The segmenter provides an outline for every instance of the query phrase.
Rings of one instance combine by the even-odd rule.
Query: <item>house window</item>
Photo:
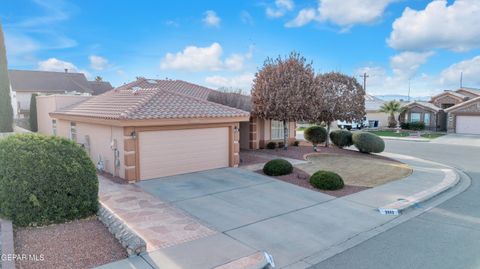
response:
[[[421,113],[411,113],[410,116],[410,122],[420,122],[421,117]]]
[[[70,139],[76,142],[77,140],[77,135],[76,124],[75,122],[71,122],[70,125]]]
[[[57,134],[57,121],[54,119],[52,119],[52,132],[55,137]]]
[[[284,137],[284,126],[282,121],[278,121],[272,120],[271,123],[271,138],[272,140],[277,139],[283,139]]]
[[[424,124],[427,126],[431,125],[430,124],[430,113],[425,113],[424,116]]]

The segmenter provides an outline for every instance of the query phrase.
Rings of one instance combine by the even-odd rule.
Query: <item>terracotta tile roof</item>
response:
[[[447,90],[441,93],[431,97],[432,100],[441,96],[446,95],[444,94],[449,94],[457,97],[463,99],[464,99],[468,97],[460,93],[453,91]]]
[[[422,106],[423,107],[435,111],[433,112],[437,112],[443,109],[429,102],[418,101],[414,101],[406,105],[408,107],[416,105]]]
[[[460,103],[454,106],[450,107],[444,110],[447,112],[453,112],[459,109],[460,108],[480,101],[480,96],[469,100],[465,102]]]
[[[249,113],[241,110],[218,104],[184,94],[171,91],[157,85],[151,88],[141,88],[134,90],[129,88],[121,87],[91,98],[84,102],[54,112],[59,114],[89,117],[107,119],[127,120],[160,119],[196,118],[203,117],[209,118],[224,117],[240,117],[249,116]]]
[[[207,100],[208,96],[213,90],[205,87],[180,80],[172,80],[168,79],[164,80],[153,79],[139,78],[138,80],[121,86],[116,89],[121,89],[144,88],[142,89],[151,88],[160,88],[166,90],[191,96],[202,99]]]

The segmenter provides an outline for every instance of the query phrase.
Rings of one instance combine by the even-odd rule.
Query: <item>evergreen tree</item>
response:
[[[13,110],[11,102],[10,89],[10,84],[8,76],[8,72],[5,45],[3,31],[0,23],[0,132],[13,132]]]
[[[38,95],[37,93],[33,93],[31,96],[30,105],[30,115],[29,117],[30,129],[32,132],[36,132],[38,131],[37,112],[36,98]]]

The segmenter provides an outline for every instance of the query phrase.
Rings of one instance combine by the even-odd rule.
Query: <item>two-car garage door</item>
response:
[[[159,177],[199,171],[224,167],[229,166],[229,130],[226,126],[219,128],[211,128],[157,131],[149,131],[139,132],[139,150],[140,172],[140,179],[150,179]]]
[[[480,134],[480,116],[460,116],[460,115],[456,117],[456,133],[463,134]]]

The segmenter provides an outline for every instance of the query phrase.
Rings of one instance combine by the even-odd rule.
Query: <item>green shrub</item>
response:
[[[301,142],[297,140],[295,141],[294,141],[293,145],[297,147],[298,147],[300,143]]]
[[[284,142],[278,142],[278,148],[284,148],[285,145]]]
[[[22,134],[8,137],[0,141],[0,215],[12,220],[17,226],[42,225],[87,217],[96,213],[98,208],[98,182],[95,167],[85,151],[72,141],[62,138],[31,134]]]
[[[303,126],[299,127],[298,126],[297,131],[303,131],[307,128]]]
[[[330,138],[333,144],[340,148],[348,147],[352,145],[353,145],[352,137],[352,133],[350,131],[344,130],[335,130],[330,133]]]
[[[291,163],[283,159],[273,159],[265,164],[263,168],[263,172],[267,175],[272,176],[277,176],[286,175],[292,173],[293,169],[293,167]]]
[[[315,152],[316,150],[316,146],[321,143],[325,142],[327,138],[327,133],[326,129],[320,126],[311,126],[304,131],[304,135],[305,139],[313,144],[314,148]]]
[[[401,129],[408,130],[410,130],[410,123],[406,122],[401,122],[400,125]]]
[[[383,151],[385,147],[385,144],[382,138],[381,138],[375,134],[367,132],[355,132],[357,133],[353,133],[352,138],[353,143],[357,149],[361,152],[366,153],[379,153]]]
[[[340,189],[344,187],[344,182],[342,178],[337,174],[333,172],[320,170],[320,171],[315,172],[310,178],[310,183],[313,187],[324,190],[336,190]]]
[[[423,130],[425,129],[425,125],[424,122],[413,122],[409,123],[409,127],[411,131],[412,130],[418,131]]]
[[[267,149],[275,149],[277,147],[277,143],[272,141],[270,142],[268,142],[266,146]]]

